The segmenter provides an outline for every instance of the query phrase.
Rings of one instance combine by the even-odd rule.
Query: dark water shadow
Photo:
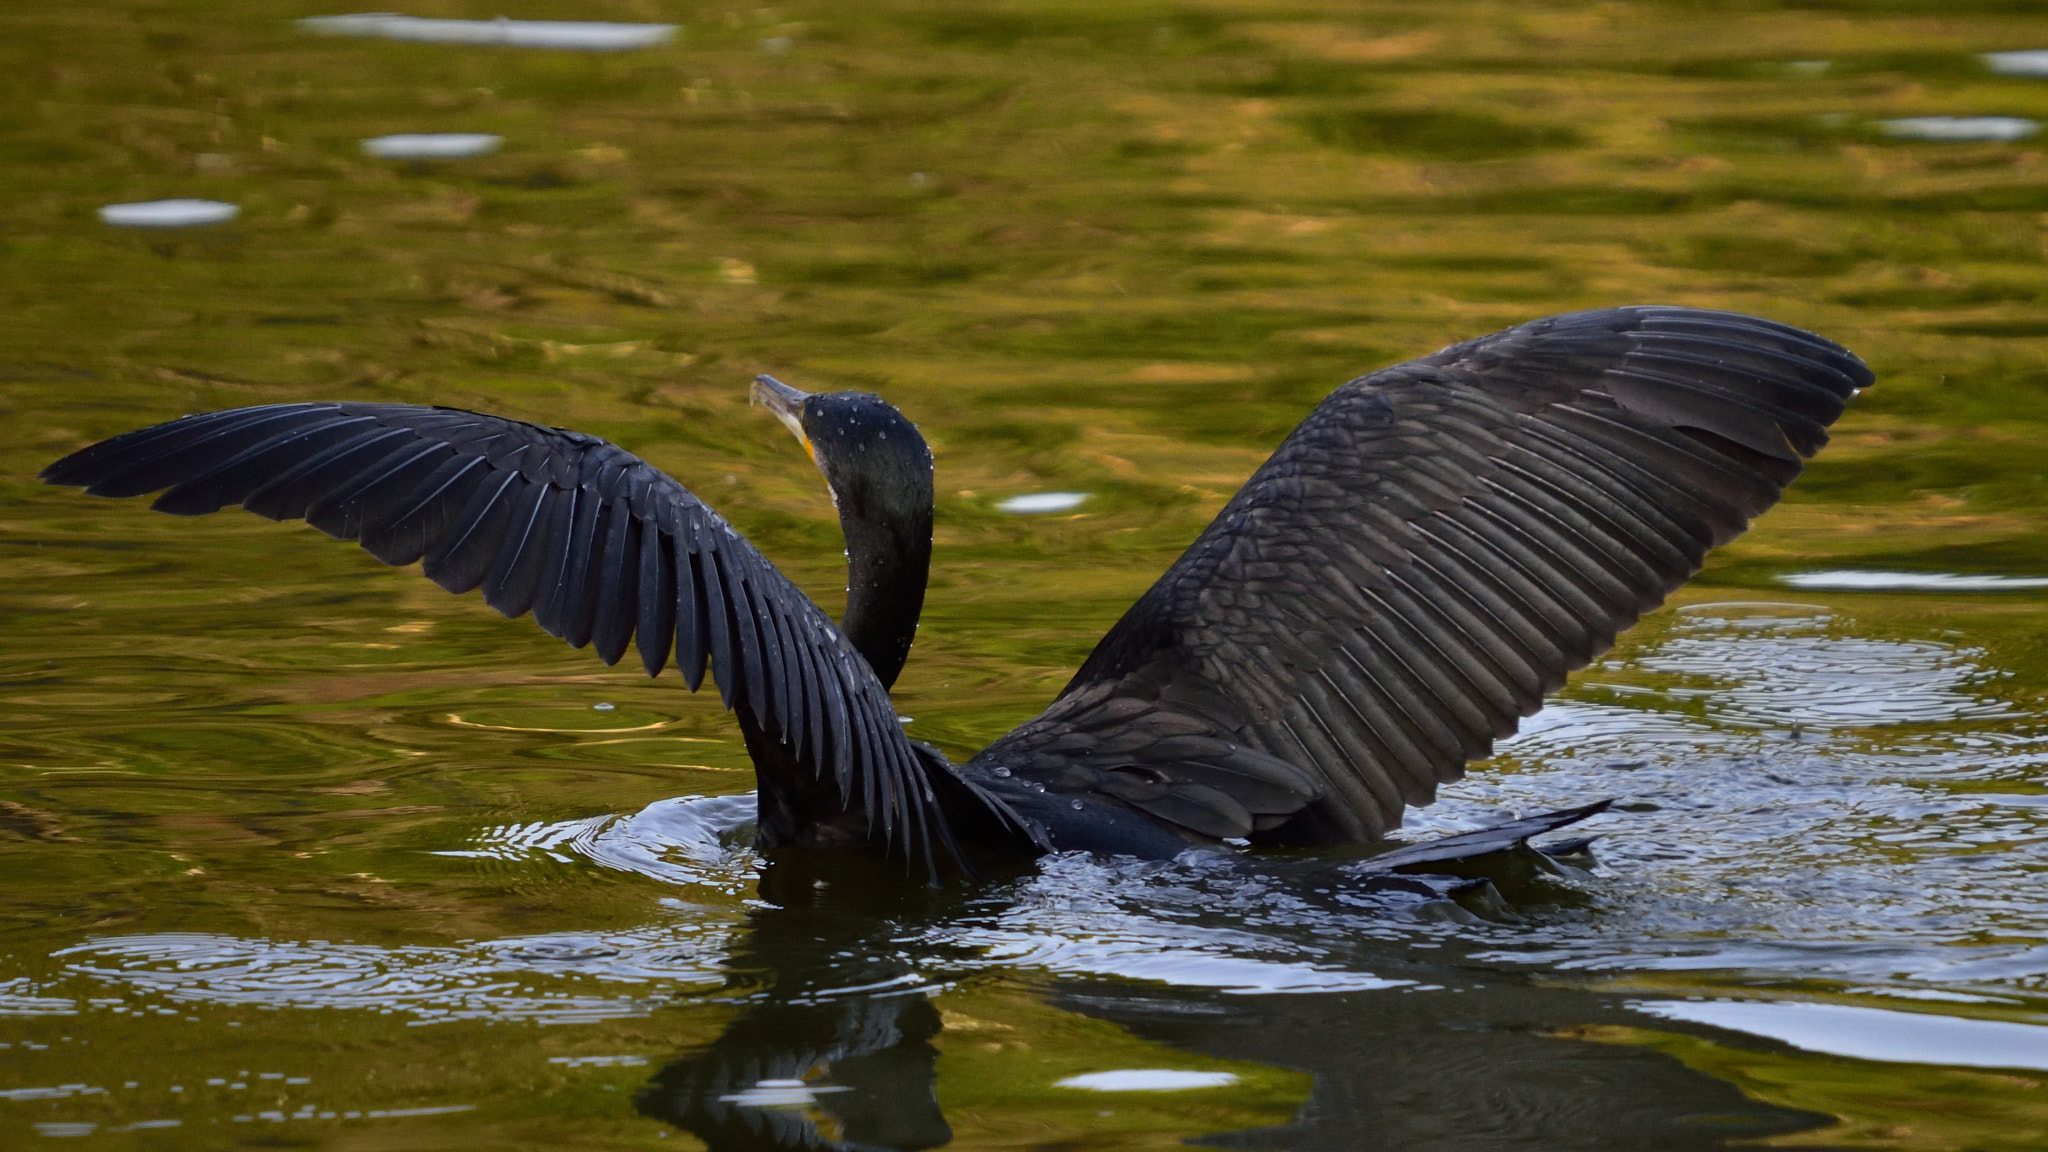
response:
[[[746,1008],[711,1045],[665,1065],[635,1097],[637,1110],[695,1134],[715,1152],[749,1149],[894,1149],[911,1152],[943,1146],[954,1137],[935,1095],[937,1048],[931,1043],[944,1026],[927,984],[893,945],[908,924],[932,921],[960,908],[961,897],[907,886],[886,866],[865,861],[791,856],[771,864],[762,874],[761,895],[773,903],[753,911],[743,938],[727,959],[728,993],[748,999]],[[838,1139],[820,1131],[821,1120],[836,1130]]]
[[[1246,996],[1223,991],[1093,980],[1063,982],[1045,993],[1052,1007],[1116,1024],[1139,1039],[1213,1057],[1310,1073],[1311,1097],[1286,1126],[1210,1134],[1192,1142],[1238,1149],[1704,1149],[1824,1127],[1832,1116],[1758,1103],[1736,1088],[1651,1049],[1560,1037],[1559,1026],[1643,1024],[1619,997],[1541,986],[1529,978],[1403,950],[1386,958],[1388,967],[1420,985],[1415,992]],[[639,1112],[695,1134],[714,1152],[939,1148],[954,1137],[935,1092],[942,1018],[929,997],[930,953],[904,957],[901,942],[942,936],[948,920],[985,914],[988,897],[906,890],[895,875],[850,875],[846,861],[778,860],[763,874],[763,897],[727,962],[728,994],[746,1005],[716,1040],[661,1067],[634,1100]]]

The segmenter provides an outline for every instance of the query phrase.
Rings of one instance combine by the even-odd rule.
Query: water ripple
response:
[[[707,887],[735,895],[751,889],[758,859],[746,845],[745,831],[755,819],[756,801],[752,792],[735,795],[677,797],[656,802],[632,815],[606,815],[566,821],[495,826],[476,835],[474,848],[441,850],[436,855],[518,862],[541,856],[562,864],[580,858],[615,870],[631,872],[671,884]]]
[[[509,938],[444,947],[416,946],[389,947],[320,941],[293,942],[212,934],[159,934],[95,939],[53,954],[67,974],[158,995],[176,1003],[354,1009],[404,1013],[422,1022],[461,1019],[519,1019],[561,1023],[643,1015],[671,999],[674,989],[696,989],[722,983],[726,940],[733,922],[712,920],[695,909],[692,919],[609,933],[564,933]],[[587,982],[639,985],[633,993],[587,991]]]
[[[1644,670],[1702,678],[1708,685],[1691,691],[1705,701],[1708,716],[1725,722],[1757,726],[1860,727],[1914,723],[1940,723],[1997,716],[2011,705],[1984,695],[1985,673],[1976,662],[1983,653],[1928,641],[1903,641],[1832,634],[1828,612],[1776,605],[1709,604],[1684,609],[1680,626],[1660,649],[1638,661]]]
[[[2048,904],[2038,880],[2048,861],[2048,797],[2040,783],[2045,747],[2015,707],[1992,696],[1980,653],[1935,642],[1844,637],[1826,610],[1716,605],[1696,609],[1630,668],[1708,684],[1706,713],[1569,699],[1546,708],[1504,752],[1411,819],[1408,836],[1463,830],[1522,813],[1615,796],[1619,805],[1590,823],[1603,864],[1592,878],[1563,880],[1514,920],[1489,923],[1432,898],[1371,892],[1317,861],[1193,852],[1167,864],[1054,856],[1024,879],[977,896],[964,913],[903,930],[904,981],[928,986],[982,970],[1104,976],[1234,992],[1426,990],[1409,969],[1419,959],[1460,953],[1471,963],[1587,972],[1732,970],[1890,986],[1903,995],[2048,989]],[[177,934],[97,939],[58,953],[68,975],[192,1002],[364,1008],[430,1020],[472,1017],[572,1020],[641,1014],[677,995],[698,995],[730,978],[722,965],[744,906],[730,902],[624,932],[548,934],[444,947],[393,947]],[[526,866],[578,862],[728,894],[750,893],[757,860],[744,845],[752,795],[666,799],[633,814],[496,826],[441,854]],[[0,987],[1,1011],[78,1011],[63,990],[17,982]]]
[[[991,918],[943,926],[926,940],[979,954],[976,965],[1074,975],[1110,976],[1240,993],[1366,991],[1408,986],[1415,981],[1383,978],[1347,963],[1347,958],[1314,940],[1287,933],[1266,933],[1174,916],[1177,905],[1203,904],[1240,924],[1327,926],[1332,918],[1269,880],[1197,854],[1170,865],[1099,861],[1079,853],[1046,860],[1037,876],[1017,886]],[[1230,917],[1233,905],[1258,909],[1253,917]],[[1397,913],[1392,905],[1375,905],[1376,914]]]

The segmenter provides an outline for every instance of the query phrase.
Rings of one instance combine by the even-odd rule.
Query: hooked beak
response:
[[[794,388],[766,374],[756,377],[750,388],[751,403],[768,408],[796,437],[812,460],[816,462],[815,450],[802,426],[801,417],[802,405],[811,395]]]

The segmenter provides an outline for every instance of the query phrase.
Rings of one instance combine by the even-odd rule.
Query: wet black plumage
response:
[[[851,563],[848,613],[838,628],[715,513],[668,476],[599,438],[480,414],[407,405],[298,403],[203,414],[114,438],[52,464],[43,478],[112,497],[169,489],[154,506],[188,516],[236,503],[275,519],[301,517],[395,565],[413,562],[451,592],[481,588],[488,603],[614,662],[634,643],[651,675],[672,657],[693,691],[708,667],[757,761],[764,846],[876,846],[931,862],[937,846],[1018,856],[1074,847],[1158,856],[1207,840],[1308,844],[1375,840],[1515,725],[1776,500],[1871,373],[1848,351],[1803,331],[1751,316],[1640,306],[1549,317],[1350,381],[1324,400],[1107,636],[1048,710],[957,768],[901,732],[887,694],[913,638],[930,559],[931,458],[913,426],[878,398],[848,392],[809,397],[768,381],[766,398],[810,446],[839,506]]]

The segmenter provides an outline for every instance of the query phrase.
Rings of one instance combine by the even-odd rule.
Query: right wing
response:
[[[708,662],[724,702],[790,750],[799,764],[834,782],[846,809],[866,811],[874,839],[930,862],[930,836],[948,837],[926,769],[901,729],[887,692],[834,624],[737,531],[672,478],[617,446],[590,435],[461,410],[394,404],[338,402],[269,405],[204,413],[128,433],[83,449],[45,468],[42,480],[113,498],[168,489],[152,507],[175,515],[201,515],[234,503],[273,520],[301,518],[395,566],[421,561],[424,574],[452,593],[481,589],[486,603],[511,618],[531,611],[539,626],[578,649],[589,643],[609,666],[635,641],[649,676],[658,674],[671,655],[690,690],[699,688]]]
[[[1871,372],[1849,352],[1814,335],[1755,317],[1674,307],[1632,307],[1548,317],[1359,378],[1335,390],[1285,441],[1186,552],[1109,632],[1050,709],[983,751],[979,765],[1060,791],[1107,796],[1195,835],[1315,843],[1371,840],[1399,824],[1404,806],[1425,804],[1582,667],[1776,501]]]

